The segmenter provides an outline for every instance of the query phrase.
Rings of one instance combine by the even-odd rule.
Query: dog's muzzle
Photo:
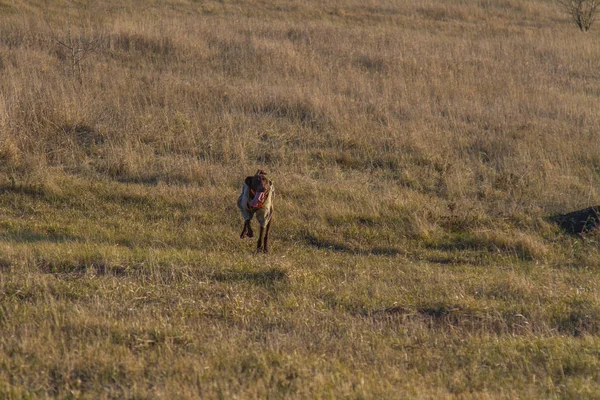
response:
[[[254,196],[250,203],[250,208],[257,209],[263,208],[264,204],[264,200],[265,201],[267,196],[267,192],[261,191],[262,192],[250,193],[255,195]]]

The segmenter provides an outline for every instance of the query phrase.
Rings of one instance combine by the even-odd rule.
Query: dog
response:
[[[244,219],[244,226],[240,236],[242,239],[246,237],[252,238],[254,234],[251,225],[251,221],[255,213],[260,226],[260,231],[257,246],[257,252],[268,252],[268,245],[269,233],[273,218],[273,203],[275,191],[273,183],[269,180],[265,171],[259,169],[254,176],[249,176],[245,178],[241,193],[238,199],[238,206]]]

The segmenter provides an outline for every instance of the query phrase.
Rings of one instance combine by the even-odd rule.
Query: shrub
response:
[[[595,19],[597,10],[600,5],[600,0],[558,0],[559,5],[568,13],[575,22],[581,31],[588,31]]]

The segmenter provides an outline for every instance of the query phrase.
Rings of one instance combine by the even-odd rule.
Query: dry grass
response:
[[[555,4],[540,0],[429,0],[419,1],[205,2],[132,0],[128,2],[0,1],[0,398],[123,398],[340,398],[592,398],[600,396],[600,254],[598,236],[569,237],[547,221],[549,215],[600,204],[600,89],[598,32],[580,33]],[[242,179],[260,166],[268,169],[276,182],[278,196],[271,255],[251,255],[254,244],[237,239],[242,224],[235,203]],[[98,40],[99,46],[81,61],[81,74],[73,75],[71,54],[55,41],[67,39],[69,25],[74,39]]]

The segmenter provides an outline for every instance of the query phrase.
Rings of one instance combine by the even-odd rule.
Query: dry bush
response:
[[[558,0],[558,3],[563,9],[573,20],[581,31],[588,31],[595,20],[597,10],[600,5],[600,2],[596,0]]]

